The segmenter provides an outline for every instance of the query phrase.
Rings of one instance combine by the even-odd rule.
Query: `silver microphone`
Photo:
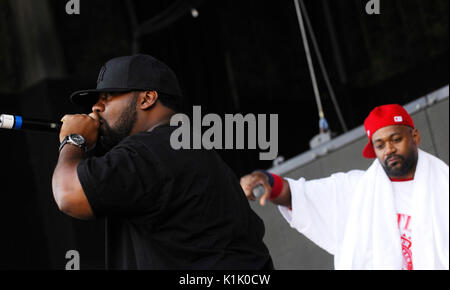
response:
[[[254,194],[255,198],[260,198],[263,194],[264,196],[265,191],[266,191],[265,187],[261,184],[258,184],[258,185],[254,187],[253,192],[253,196]]]

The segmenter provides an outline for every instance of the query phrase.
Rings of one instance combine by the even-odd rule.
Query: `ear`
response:
[[[419,145],[421,141],[421,137],[419,132],[416,127],[415,129],[413,129],[412,133],[412,137],[415,144],[417,146]]]
[[[158,93],[155,91],[143,91],[139,97],[139,107],[144,110],[148,109],[154,106],[156,103],[158,99]]]

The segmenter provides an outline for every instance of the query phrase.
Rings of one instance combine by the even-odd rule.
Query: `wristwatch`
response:
[[[68,143],[83,149],[85,152],[87,147],[85,139],[80,135],[78,134],[71,134],[67,136],[66,136],[59,146],[59,152],[61,152],[62,148]]]

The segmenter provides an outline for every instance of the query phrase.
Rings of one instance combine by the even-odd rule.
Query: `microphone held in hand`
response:
[[[265,191],[266,191],[265,187],[261,184],[258,184],[253,190],[253,196],[254,194],[255,198],[260,198],[263,194],[264,196]]]
[[[2,129],[21,130],[43,132],[48,132],[59,133],[62,123],[58,121],[41,120],[24,118],[21,116],[4,114],[0,114],[0,128]]]

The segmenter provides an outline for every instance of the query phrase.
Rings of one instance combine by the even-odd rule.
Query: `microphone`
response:
[[[254,187],[253,191],[253,195],[257,198],[261,197],[263,194],[264,196],[264,194],[266,190],[262,184],[258,184],[258,185]]]
[[[2,129],[21,130],[42,132],[46,132],[59,133],[62,123],[58,121],[53,121],[33,119],[24,118],[21,116],[16,115],[0,114],[0,128]]]

